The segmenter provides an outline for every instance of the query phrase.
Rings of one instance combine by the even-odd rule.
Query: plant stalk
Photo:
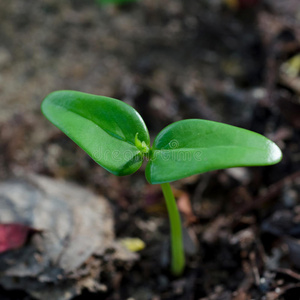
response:
[[[180,276],[184,270],[185,264],[185,259],[183,245],[182,231],[180,215],[177,206],[171,187],[169,183],[162,183],[161,186],[166,203],[167,208],[169,216],[171,231],[171,268],[172,274],[176,276]]]

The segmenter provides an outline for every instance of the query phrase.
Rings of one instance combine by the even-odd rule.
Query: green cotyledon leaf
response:
[[[41,107],[44,115],[56,126],[61,130],[92,157],[97,163],[107,170],[116,175],[128,175],[133,173],[141,166],[143,159],[143,155],[135,143],[137,134],[140,141],[149,147],[150,141],[149,134],[145,124],[141,117],[135,109],[123,102],[118,100],[102,96],[98,96],[75,91],[57,91],[48,95],[44,100]]]
[[[282,156],[281,152],[277,145],[263,136],[254,132],[222,123],[198,119],[190,119],[176,122],[166,127],[159,133],[154,142],[150,155],[150,159],[146,168],[146,178],[150,183],[155,184],[170,182],[196,174],[202,173],[213,170],[243,166],[262,166],[275,164],[281,160]]]

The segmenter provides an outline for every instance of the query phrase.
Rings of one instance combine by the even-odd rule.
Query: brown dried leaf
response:
[[[19,223],[42,231],[33,236],[29,244],[17,250],[7,252],[1,255],[0,266],[1,274],[0,281],[3,286],[9,289],[23,289],[40,299],[69,299],[80,292],[83,287],[98,289],[104,288],[98,285],[96,280],[101,270],[101,260],[93,258],[94,253],[100,255],[113,243],[113,224],[112,215],[107,202],[103,197],[97,196],[82,188],[75,185],[35,175],[27,175],[27,178],[11,180],[0,184],[0,223]],[[55,289],[49,288],[56,283]]]

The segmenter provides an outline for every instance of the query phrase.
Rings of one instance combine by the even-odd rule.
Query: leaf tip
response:
[[[282,159],[282,154],[281,150],[274,142],[270,141],[269,140],[268,147],[268,163],[271,164],[275,164],[281,161]]]

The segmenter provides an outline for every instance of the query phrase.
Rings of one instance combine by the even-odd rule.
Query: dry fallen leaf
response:
[[[3,249],[10,250],[0,254],[0,283],[7,289],[18,289],[25,290],[37,299],[46,299],[65,300],[70,299],[80,292],[84,288],[94,291],[100,291],[106,288],[98,282],[102,262],[100,257],[108,249],[115,248],[117,253],[121,252],[114,245],[113,223],[112,214],[106,199],[76,185],[36,175],[27,175],[26,178],[16,179],[0,183],[0,224],[23,224],[23,228],[18,225],[12,225],[9,230],[14,233],[16,240],[10,240],[10,244],[2,243]],[[33,228],[39,231],[30,238],[29,242],[23,245],[26,238],[26,228]],[[122,250],[121,260],[132,259],[132,255]],[[7,227],[5,234],[2,227],[2,238],[7,235]],[[22,246],[24,247],[13,250],[11,249]]]

